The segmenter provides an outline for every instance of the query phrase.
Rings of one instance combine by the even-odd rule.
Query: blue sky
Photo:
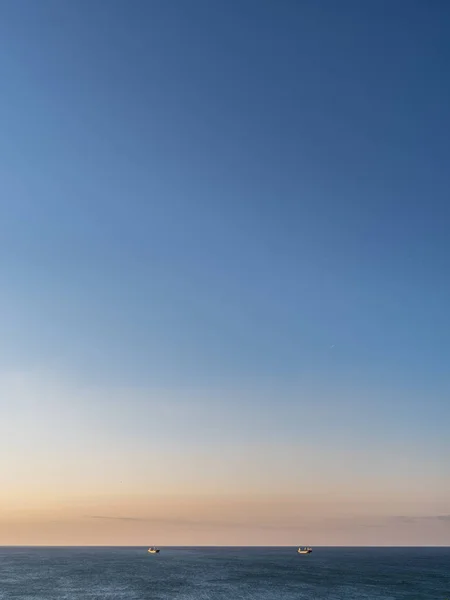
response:
[[[436,468],[442,481],[448,476],[444,461],[449,449],[445,427],[449,419],[450,247],[448,224],[450,90],[446,75],[450,53],[448,30],[450,10],[446,2],[214,1],[59,2],[4,1],[0,9],[1,134],[0,139],[0,370],[7,383],[19,373],[33,390],[35,378],[65,380],[64,388],[103,390],[89,399],[93,406],[116,389],[165,390],[173,403],[209,393],[216,399],[189,419],[190,447],[226,409],[230,436],[235,422],[243,422],[242,439],[257,441],[261,402],[274,439],[294,438],[303,407],[310,413],[315,440],[325,446],[330,430],[327,414],[334,414],[341,442],[362,453],[370,428],[384,458],[382,436],[404,440],[407,457],[417,460],[416,440],[427,440],[428,470]],[[105,425],[105,435],[111,445],[123,420],[123,409]],[[124,400],[132,415],[148,402],[141,392]],[[129,431],[144,440],[146,433],[131,420]],[[81,401],[81,413],[80,432],[91,416]],[[168,444],[180,434],[179,424],[166,435]],[[60,396],[69,413],[72,392]]]

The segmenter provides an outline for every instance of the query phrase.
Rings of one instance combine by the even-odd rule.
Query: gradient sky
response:
[[[450,86],[448,81],[450,4],[437,0],[301,0],[132,0],[4,0],[0,6],[0,544],[450,544]]]

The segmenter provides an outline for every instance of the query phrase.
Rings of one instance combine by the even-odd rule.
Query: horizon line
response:
[[[14,544],[0,545],[0,549],[9,548],[125,548],[147,548],[147,545],[108,545],[86,544],[74,544],[70,545],[56,544],[49,545],[45,544]],[[200,544],[198,545],[158,545],[158,548],[174,549],[197,548],[289,548],[296,548],[300,545],[220,545]],[[439,545],[434,544],[432,545],[423,545],[419,546],[413,545],[315,545],[310,547],[321,548],[414,548],[420,549],[423,548],[445,548],[450,549],[450,545],[443,544]]]

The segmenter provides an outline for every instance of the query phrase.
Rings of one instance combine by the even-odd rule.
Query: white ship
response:
[[[312,548],[310,547],[299,547],[297,551],[300,554],[308,554],[312,553]]]
[[[148,553],[152,554],[156,554],[160,552],[161,551],[157,548],[155,547],[151,547],[148,549]]]

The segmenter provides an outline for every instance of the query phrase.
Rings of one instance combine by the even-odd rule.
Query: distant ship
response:
[[[310,547],[299,547],[297,551],[300,554],[308,554],[312,553],[312,548]]]
[[[156,554],[160,552],[160,549],[159,549],[155,547],[151,547],[148,549],[148,553],[152,554]]]

